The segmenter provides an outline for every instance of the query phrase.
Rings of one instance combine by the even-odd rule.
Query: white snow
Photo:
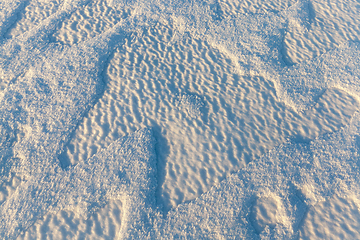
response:
[[[360,45],[359,41],[360,2],[353,0],[277,0],[214,0],[210,1],[114,0],[21,1],[5,0],[0,3],[0,239],[174,239],[360,239],[360,112]]]

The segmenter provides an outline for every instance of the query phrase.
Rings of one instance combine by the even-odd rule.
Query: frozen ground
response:
[[[110,0],[28,1],[13,0],[0,2],[0,236],[5,239],[277,239],[360,239],[360,97],[360,1],[254,0],[173,1],[149,0],[130,1]]]

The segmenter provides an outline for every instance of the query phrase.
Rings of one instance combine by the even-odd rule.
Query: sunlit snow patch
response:
[[[116,51],[110,60],[106,72],[106,87],[103,95],[85,117],[75,132],[74,136],[60,157],[63,166],[84,161],[116,139],[144,127],[153,127],[157,143],[157,148],[160,184],[162,188],[160,194],[167,207],[173,207],[182,202],[196,198],[231,172],[241,169],[249,162],[258,158],[272,148],[290,139],[299,142],[307,142],[325,133],[335,131],[347,124],[358,105],[357,99],[345,91],[335,88],[330,88],[319,94],[314,107],[304,112],[298,112],[280,101],[272,81],[261,76],[243,75],[237,72],[236,65],[228,55],[213,47],[205,41],[187,36],[173,44],[169,44],[174,33],[170,23],[166,25],[158,23],[155,27],[147,29],[128,38],[123,46]]]
[[[333,196],[324,201],[317,204],[309,209],[305,216],[303,224],[300,230],[301,232],[301,239],[360,239],[360,208],[359,199],[348,197]]]
[[[121,200],[111,200],[103,207],[101,207],[92,213],[84,214],[84,216],[77,216],[77,209],[75,208],[61,210],[55,213],[49,213],[38,219],[35,224],[28,229],[22,234],[18,236],[17,240],[38,239],[44,237],[48,239],[119,239],[120,236],[119,231],[121,228],[123,214],[122,209],[123,206]]]
[[[15,173],[12,165],[20,162],[20,159],[15,158],[13,149],[17,142],[18,142],[19,138],[23,137],[23,132],[16,130],[14,130],[14,126],[8,126],[0,124],[0,206],[4,202],[15,192],[16,188],[20,185],[22,178],[21,174]]]
[[[259,14],[276,13],[282,11],[288,8],[297,2],[296,0],[270,0],[266,1],[260,0],[219,0],[214,2],[218,3],[214,6],[218,6],[218,11],[221,11],[224,17],[227,17],[232,15],[243,14],[248,14],[261,13]]]
[[[359,162],[358,158],[359,150],[356,136],[360,134],[359,114],[355,114],[352,123],[335,133],[325,135],[309,143],[283,144],[273,149],[256,161],[232,175],[193,201],[180,205],[175,209],[170,210],[165,221],[154,228],[159,230],[159,236],[167,238],[183,238],[226,239],[238,238],[245,239],[287,239],[340,238],[344,236],[351,239],[358,239],[360,186]]]
[[[283,46],[284,59],[289,65],[298,63],[310,58],[310,59],[337,47],[342,44],[348,41],[358,41],[360,38],[360,31],[359,2],[355,0],[346,0],[340,1],[332,0],[330,1],[317,0],[313,1],[300,1],[308,6],[302,9],[309,18],[303,20],[307,21],[307,25],[299,24],[300,19],[292,18],[285,36]]]
[[[11,26],[6,34],[6,37],[13,38],[18,36],[34,28],[51,15],[56,12],[61,5],[61,1],[57,0],[50,0],[52,1],[44,0],[34,0],[30,1],[24,9],[18,13],[18,18],[16,22]]]
[[[302,111],[311,107],[325,89],[332,88],[341,88],[347,92],[352,94],[355,96],[360,96],[360,46],[358,42],[349,42],[342,45],[337,49],[332,50],[313,59],[304,61],[291,67],[282,69],[278,76],[279,80],[278,89],[279,97],[290,105],[294,106],[297,110]]]
[[[154,149],[154,141],[151,130],[143,129],[127,137],[122,138],[86,161],[65,171],[58,167],[55,174],[45,172],[28,180],[17,189],[16,193],[0,206],[0,235],[8,239],[12,239],[33,225],[36,220],[48,212],[56,212],[62,209],[76,207],[78,211],[77,215],[86,216],[87,212],[103,206],[110,200],[120,199],[123,203],[122,210],[121,228],[117,230],[121,236],[125,236],[128,228],[136,227],[135,224],[144,224],[149,210],[153,208],[155,204],[156,172],[156,159]]]
[[[69,45],[75,44],[96,36],[100,34],[113,27],[117,23],[123,19],[127,18],[131,13],[130,8],[124,8],[121,12],[108,6],[107,1],[103,0],[98,0],[96,1],[92,1],[83,8],[78,10],[72,14],[70,18],[63,22],[61,27],[59,31],[54,34],[56,40]]]
[[[279,216],[279,212],[281,211],[281,201],[275,196],[265,196],[257,199],[256,200],[253,205],[251,209],[250,218],[252,224],[258,233],[260,233],[268,226],[272,228],[273,228],[278,224],[282,224],[281,219]]]

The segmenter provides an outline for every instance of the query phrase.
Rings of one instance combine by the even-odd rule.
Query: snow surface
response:
[[[334,1],[311,0],[252,1],[242,0],[185,1],[137,0],[132,1],[112,0],[24,1],[10,0],[0,2],[0,235],[2,239],[259,239],[360,239],[360,117],[359,108],[360,84],[359,1]]]

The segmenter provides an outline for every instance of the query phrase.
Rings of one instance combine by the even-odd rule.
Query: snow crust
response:
[[[87,1],[83,0],[53,1],[48,5],[43,1],[11,1],[0,2],[0,236],[4,239],[31,238],[30,229],[49,215],[67,209],[81,219],[105,207],[111,201],[121,201],[121,223],[114,236],[120,239],[200,239],[276,239],[359,238],[360,175],[360,116],[358,110],[360,91],[360,50],[358,24],[359,18],[354,9],[346,6],[360,7],[356,1],[339,1],[334,11],[322,1],[222,1],[166,1],[156,0],[124,1]],[[244,76],[260,76],[273,82],[277,99],[300,114],[320,109],[314,116],[314,125],[322,129],[319,134],[307,134],[303,139],[288,138],[267,150],[258,158],[233,171],[226,171],[223,178],[209,186],[209,190],[190,201],[179,201],[177,206],[170,208],[164,205],[159,189],[164,177],[161,173],[159,145],[165,141],[151,128],[142,128],[116,139],[109,145],[74,166],[59,160],[85,116],[103,95],[107,85],[105,71],[116,50],[132,38],[159,23],[173,25],[174,33],[167,44],[173,46],[189,37],[203,40],[233,62],[232,73]],[[200,116],[207,103],[197,95],[174,95],[175,105],[194,119]],[[337,91],[339,98],[329,98],[328,104],[318,105],[323,95]],[[330,213],[336,216],[336,220],[344,228],[334,228],[331,219],[325,217]],[[86,231],[78,230],[68,236],[86,236]],[[322,123],[322,116],[330,116],[327,125]],[[48,233],[35,230],[35,236]],[[100,14],[104,9],[112,14]],[[79,24],[72,29],[72,22]],[[331,30],[333,25],[338,25],[337,29]]]

